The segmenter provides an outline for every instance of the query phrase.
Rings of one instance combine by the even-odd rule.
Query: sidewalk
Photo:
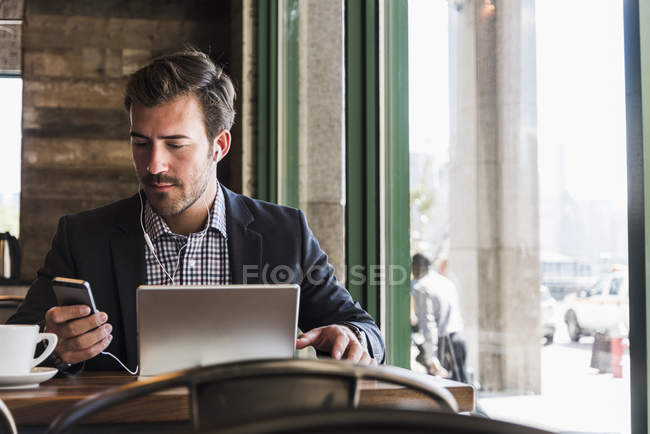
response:
[[[612,374],[598,374],[595,369],[590,368],[591,346],[594,338],[582,338],[580,343],[559,342],[542,348],[541,395],[517,396],[490,395],[479,393],[479,403],[490,417],[521,423],[543,428],[560,431],[599,433],[630,433],[630,396],[629,353],[623,357],[623,378],[613,378]]]
[[[571,343],[564,331],[558,328],[556,342],[548,346],[540,346],[541,354],[541,395],[518,395],[478,393],[478,402],[486,413],[492,418],[533,426],[554,431],[581,433],[614,433],[629,434],[631,430],[630,423],[630,391],[629,350],[623,357],[623,378],[613,378],[612,374],[598,374],[595,369],[590,368],[591,351],[593,338],[582,338],[579,343]],[[415,361],[417,350],[412,346],[412,370],[425,373],[425,369]]]

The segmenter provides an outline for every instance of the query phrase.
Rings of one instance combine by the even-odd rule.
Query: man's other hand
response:
[[[296,348],[301,349],[311,345],[318,350],[331,353],[333,358],[339,360],[343,358],[349,361],[365,365],[377,365],[376,361],[370,356],[367,350],[351,329],[343,325],[328,325],[313,329],[299,336],[296,342]]]
[[[74,305],[72,306],[58,306],[50,308],[45,314],[45,332],[54,333],[58,336],[58,343],[55,349],[57,356],[67,363],[74,364],[93,358],[107,347],[112,339],[112,326],[106,323],[108,318],[104,312],[100,312],[90,315],[90,307],[83,305]]]

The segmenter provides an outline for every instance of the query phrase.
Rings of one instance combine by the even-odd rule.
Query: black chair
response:
[[[17,430],[16,425],[11,413],[2,400],[0,398],[0,433],[5,434],[16,434]]]
[[[17,309],[20,304],[25,298],[21,296],[8,295],[0,296],[0,324],[5,324],[8,319],[15,313]]]
[[[451,394],[428,378],[404,369],[393,367],[370,367],[332,360],[260,360],[217,365],[171,373],[117,387],[83,400],[61,415],[50,426],[49,433],[63,433],[90,416],[112,406],[118,405],[144,395],[172,388],[186,386],[189,391],[191,430],[202,431],[219,428],[255,418],[289,412],[357,407],[359,402],[359,380],[372,379],[407,387],[430,398],[440,412],[457,412],[457,403]]]
[[[211,432],[226,434],[248,434],[305,433],[314,434],[337,433],[365,433],[369,434],[396,433],[405,433],[484,434],[551,434],[551,432],[522,425],[478,417],[450,413],[392,409],[377,409],[363,408],[361,409],[345,409],[325,411],[311,411],[307,413],[278,416],[244,423]]]

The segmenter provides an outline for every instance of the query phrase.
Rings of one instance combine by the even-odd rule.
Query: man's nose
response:
[[[156,144],[153,144],[151,153],[146,170],[151,174],[156,174],[163,173],[168,171],[168,157],[167,153],[163,147]]]

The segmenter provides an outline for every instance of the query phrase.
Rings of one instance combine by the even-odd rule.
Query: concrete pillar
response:
[[[536,393],[540,392],[539,289],[540,281],[536,109],[535,21],[534,0],[469,0],[457,3],[460,8],[450,8],[450,120],[451,126],[450,239],[451,243],[450,264],[458,283],[468,342],[469,362],[485,390]]]
[[[344,23],[343,0],[330,1],[300,0],[299,5],[299,82],[294,84],[299,87],[299,207],[305,212],[311,228],[336,270],[336,275],[342,282],[345,278],[345,195],[344,172],[345,168],[344,151],[344,43],[343,39]],[[241,109],[242,139],[242,189],[244,194],[255,196],[256,169],[255,165],[256,117],[257,96],[255,90],[257,75],[256,54],[257,2],[253,0],[242,0],[242,74]]]
[[[331,1],[305,0],[299,2],[300,25],[299,30],[299,190],[300,208],[305,211],[311,228],[336,270],[336,277],[343,282],[345,278],[345,191],[344,176],[345,172],[344,125],[344,13],[342,0]]]

